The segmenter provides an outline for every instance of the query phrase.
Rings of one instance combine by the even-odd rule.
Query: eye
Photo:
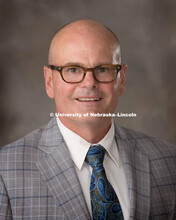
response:
[[[78,68],[74,67],[71,67],[66,70],[69,72],[73,72],[71,73],[78,72]]]
[[[98,67],[97,70],[97,72],[102,73],[104,73],[109,72],[109,68],[107,67]]]
[[[78,73],[82,72],[80,67],[76,67],[72,66],[74,67],[66,67],[64,70],[65,72],[70,73]]]

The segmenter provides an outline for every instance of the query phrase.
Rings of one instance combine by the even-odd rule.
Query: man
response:
[[[118,103],[118,97],[122,95],[125,89],[126,65],[121,65],[121,58],[119,41],[113,33],[103,25],[97,22],[89,20],[80,20],[62,27],[54,36],[50,45],[48,61],[49,65],[44,67],[46,90],[49,97],[55,99],[57,116],[52,119],[48,124],[17,141],[2,148],[0,154],[0,219],[143,219],[176,219],[176,148],[172,145],[159,140],[115,125],[111,117],[94,117],[90,114],[113,113]],[[97,176],[97,167],[94,167],[96,161],[92,156],[95,151],[102,155],[101,170],[104,176]],[[111,204],[105,202],[104,197],[112,198]],[[94,179],[96,179],[100,192],[95,189]]]

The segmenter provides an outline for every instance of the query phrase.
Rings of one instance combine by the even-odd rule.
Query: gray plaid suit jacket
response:
[[[75,170],[73,162],[67,149],[66,144],[58,128],[55,117],[44,127],[37,130],[17,141],[0,149],[0,220],[11,219],[52,220],[57,219],[91,219],[86,204]],[[137,219],[141,220],[154,219],[165,220],[176,219],[176,148],[170,144],[161,141],[127,129],[116,127],[116,139],[126,175],[130,201],[130,219]]]

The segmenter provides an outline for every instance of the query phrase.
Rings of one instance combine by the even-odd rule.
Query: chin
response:
[[[111,120],[111,118],[109,117],[100,117],[94,116],[91,116],[87,117],[81,117],[79,120],[78,118],[79,122],[83,123],[92,124],[92,125],[95,124],[99,124],[107,122]],[[90,114],[93,115],[98,113],[92,113],[94,114]]]

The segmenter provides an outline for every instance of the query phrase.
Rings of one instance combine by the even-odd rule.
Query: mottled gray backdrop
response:
[[[66,23],[75,20],[85,18],[94,19],[103,23],[109,27],[119,36],[121,44],[123,56],[123,62],[128,64],[126,91],[124,95],[120,98],[118,112],[132,113],[137,113],[137,118],[116,118],[119,124],[132,129],[144,132],[153,136],[156,136],[174,143],[176,142],[176,94],[175,90],[176,78],[176,0],[58,0],[54,1],[50,0],[0,0],[0,73],[0,88],[1,106],[0,104],[1,119],[0,128],[1,132],[0,145],[6,144],[19,138],[38,127],[47,123],[50,118],[49,113],[54,111],[55,107],[52,100],[48,98],[45,92],[43,73],[43,65],[47,63],[47,56],[48,48],[51,37],[56,30]]]

